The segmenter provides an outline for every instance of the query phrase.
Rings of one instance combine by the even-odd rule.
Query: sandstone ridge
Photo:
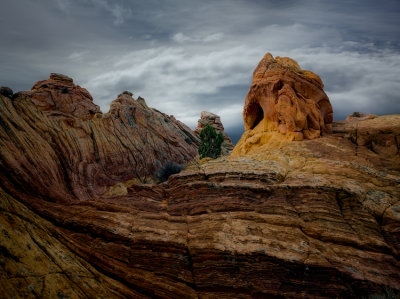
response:
[[[122,93],[112,102],[109,113],[102,114],[86,90],[73,84],[72,79],[62,75],[52,74],[49,79],[36,83],[30,92],[21,92],[14,94],[11,98],[0,95],[0,131],[1,171],[0,176],[4,187],[23,190],[28,188],[37,196],[43,196],[53,201],[67,202],[73,198],[86,199],[94,198],[104,193],[108,187],[122,181],[133,179],[144,181],[159,167],[169,161],[184,164],[196,156],[199,143],[198,137],[185,125],[173,117],[148,107],[142,97],[135,100],[129,92]]]

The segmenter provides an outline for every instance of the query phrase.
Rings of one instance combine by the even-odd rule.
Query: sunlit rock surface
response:
[[[246,132],[239,143],[242,150],[246,147],[246,152],[250,144],[254,147],[266,143],[273,136],[282,140],[294,140],[313,139],[330,132],[333,115],[332,107],[328,98],[323,89],[323,84],[319,76],[310,71],[302,70],[295,60],[287,57],[274,57],[268,52],[260,62],[254,71],[252,84],[246,97],[243,115]]]

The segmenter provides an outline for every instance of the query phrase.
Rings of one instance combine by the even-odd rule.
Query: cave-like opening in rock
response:
[[[249,129],[253,129],[263,120],[264,116],[264,112],[261,106],[257,103],[252,103],[249,108],[248,111],[248,118],[247,116],[248,127]]]
[[[257,105],[257,117],[252,128],[253,129],[262,121],[264,117],[264,113],[263,110],[260,105]]]

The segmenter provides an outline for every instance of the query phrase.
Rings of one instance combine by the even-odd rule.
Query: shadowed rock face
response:
[[[327,96],[323,90],[323,84],[320,78],[315,74],[309,71],[302,70],[299,66],[296,61],[286,57],[281,58],[279,57],[274,58],[270,53],[267,53],[255,69],[253,75],[253,81],[245,101],[245,105],[243,114],[246,131],[254,129],[259,123],[263,123],[263,132],[277,131],[295,140],[312,139],[319,137],[325,132],[330,132],[333,118],[333,113],[331,105]]]
[[[0,87],[0,94],[6,97],[11,98],[13,96],[13,92],[12,89],[11,89],[7,87]]]
[[[400,115],[395,115],[333,123],[332,134],[300,142],[267,142],[247,153],[190,163],[186,169],[162,184],[142,184],[137,178],[143,178],[161,157],[179,162],[197,155],[196,139],[182,123],[146,106],[144,99],[133,99],[129,92],[124,92],[113,102],[109,114],[96,114],[91,120],[50,116],[39,110],[28,94],[20,94],[12,100],[0,95],[0,268],[0,291],[8,296],[79,297],[85,294],[89,297],[171,298],[358,298],[400,290],[400,201]],[[187,147],[184,136],[194,141]]]
[[[230,154],[234,147],[232,141],[229,136],[228,136],[224,130],[224,127],[219,116],[210,112],[204,111],[201,112],[201,117],[198,121],[198,125],[194,132],[197,136],[199,136],[202,129],[208,124],[209,124],[215,128],[217,133],[222,133],[224,138],[224,141],[221,148],[222,155],[226,155]]]

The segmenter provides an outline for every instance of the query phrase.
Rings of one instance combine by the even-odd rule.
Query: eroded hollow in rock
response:
[[[248,107],[248,111],[246,115],[246,120],[245,122],[246,126],[246,130],[250,129],[254,129],[264,118],[264,112],[260,104],[256,103],[251,103]]]

